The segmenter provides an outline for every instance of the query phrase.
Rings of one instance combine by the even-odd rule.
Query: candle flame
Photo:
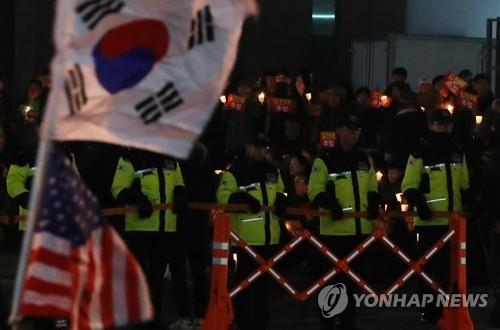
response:
[[[454,109],[454,106],[451,104],[447,104],[446,106],[447,110],[451,113],[453,113]]]
[[[265,99],[266,96],[264,92],[260,92],[262,93],[258,94],[258,99],[261,104],[263,104],[265,100]]]

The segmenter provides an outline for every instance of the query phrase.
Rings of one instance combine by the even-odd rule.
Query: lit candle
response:
[[[237,254],[235,253],[233,253],[232,256],[234,262],[235,268],[235,270],[237,270],[238,258]]]
[[[449,112],[453,114],[454,108],[455,107],[451,104],[447,104],[446,107]]]
[[[24,114],[26,118],[27,117],[29,112],[31,111],[31,110],[30,106],[25,106],[24,110]]]
[[[400,204],[402,201],[402,195],[404,194],[400,193],[396,193],[398,194],[395,194],[397,200]]]
[[[425,112],[426,110],[426,108],[422,106],[421,107],[420,106],[421,110]]]
[[[476,124],[478,125],[482,123],[482,121],[483,117],[481,116],[475,116]]]
[[[381,171],[377,171],[376,174],[376,178],[377,182],[380,182],[381,181],[383,177],[383,173]]]
[[[401,204],[401,210],[402,212],[406,212],[410,209],[409,208],[408,204]]]
[[[219,175],[223,173],[223,170],[217,169],[213,172],[217,175]]]
[[[306,93],[305,95],[308,102],[310,102],[312,98],[312,94],[310,93]]]
[[[264,92],[260,92],[262,93],[258,94],[258,99],[261,104],[263,104],[265,100],[265,96],[266,97]]]
[[[226,96],[224,95],[222,95],[221,97],[220,95],[220,99],[221,103],[226,104],[227,100]]]

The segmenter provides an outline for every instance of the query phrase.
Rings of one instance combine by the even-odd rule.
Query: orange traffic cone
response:
[[[210,298],[208,306],[202,326],[202,330],[227,330],[231,324],[233,319],[233,315],[232,304],[227,287],[228,267],[228,258],[230,239],[230,234],[231,228],[229,215],[221,213],[215,213],[214,228],[213,253]]]
[[[455,308],[445,308],[443,312],[443,317],[439,321],[439,329],[444,330],[473,330],[474,328],[472,321],[470,317],[469,312],[467,307],[462,306]]]
[[[455,230],[455,234],[452,238],[451,245],[451,251],[450,255],[451,259],[451,281],[454,292],[461,294],[467,294],[466,281],[466,220],[457,214],[451,215],[450,224],[451,229]],[[462,301],[461,306],[459,307],[448,307],[443,310],[443,316],[438,323],[441,330],[473,330],[474,326],[470,317],[469,311]]]

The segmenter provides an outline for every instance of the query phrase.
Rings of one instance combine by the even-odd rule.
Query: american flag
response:
[[[24,282],[19,313],[21,317],[61,318],[70,320],[71,329],[100,329],[120,326],[148,321],[153,317],[153,311],[145,278],[138,264],[121,239],[100,213],[97,200],[71,168],[70,162],[55,147],[49,161],[43,194],[36,222],[29,260]]]

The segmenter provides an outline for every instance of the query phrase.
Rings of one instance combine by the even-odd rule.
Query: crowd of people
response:
[[[500,101],[494,99],[489,76],[464,70],[458,76],[467,83],[463,90],[477,99],[465,107],[454,93],[443,93],[444,75],[421,81],[417,92],[411,89],[405,68],[395,68],[385,91],[374,91],[367,87],[354,88],[348,82],[313,87],[310,73],[300,73],[293,78],[286,71],[267,72],[256,82],[243,79],[228,88],[202,138],[196,143],[189,160],[178,160],[153,153],[98,143],[66,143],[61,147],[71,155],[78,172],[97,196],[103,208],[122,205],[136,205],[138,213],[111,218],[142,266],[149,283],[158,321],[162,321],[162,291],[165,270],[169,265],[179,319],[170,329],[199,329],[208,303],[208,268],[210,264],[210,224],[208,212],[189,210],[188,202],[213,202],[248,205],[248,211],[232,214],[233,230],[263,257],[270,257],[299,230],[307,229],[320,236],[323,242],[341,257],[345,256],[370,233],[382,210],[401,210],[401,200],[418,211],[414,229],[401,219],[392,219],[387,231],[411,256],[417,256],[433,244],[447,229],[449,219],[432,217],[431,211],[469,211],[472,219],[484,219],[485,227],[497,236],[499,183],[500,149]],[[47,82],[35,79],[30,83],[26,98],[18,105],[11,100],[5,79],[0,79],[0,166],[2,170],[0,193],[0,214],[25,213],[27,209],[41,122],[46,96],[50,87]],[[236,322],[240,329],[266,329],[269,325],[268,291],[270,278],[264,277],[234,299]],[[323,329],[355,329],[354,307],[350,306],[338,319],[320,318]],[[233,246],[238,265],[234,267],[234,281],[242,281],[256,266],[243,249]],[[427,267],[443,286],[447,286],[447,265],[448,251],[444,249]],[[286,213],[289,207],[330,210],[327,217],[299,216]],[[325,262],[314,261],[306,265],[313,277],[329,269]],[[423,311],[422,319],[431,322],[439,319],[441,310],[431,309]],[[170,211],[154,211],[152,205],[166,202],[174,204]],[[365,218],[344,218],[351,211],[368,212]],[[337,277],[336,281],[346,283],[350,293],[355,289],[347,277]],[[274,206],[274,212],[261,211],[261,206]],[[297,251],[297,259],[310,251]],[[193,286],[193,296],[188,294],[189,286]],[[420,239],[418,245],[414,237],[418,232]],[[18,230],[8,226],[3,231]],[[3,245],[16,244],[8,240]]]

